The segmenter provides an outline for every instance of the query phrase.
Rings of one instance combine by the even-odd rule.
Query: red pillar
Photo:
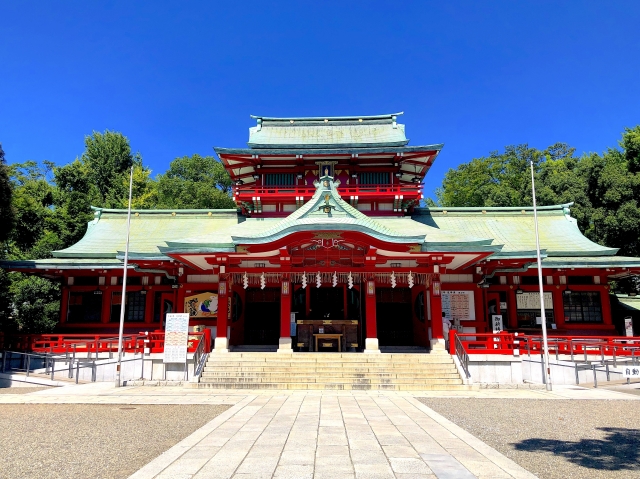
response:
[[[61,293],[60,314],[60,323],[65,324],[67,320],[68,316],[69,289],[63,285]]]
[[[178,293],[176,293],[176,297],[175,312],[178,313],[184,313],[185,311],[184,305],[185,303],[185,297],[186,293],[185,291],[184,284],[180,284],[178,289],[174,290]]]
[[[565,320],[564,305],[564,299],[563,290],[556,288],[556,290],[552,292],[553,298],[553,302],[554,320],[558,329],[564,329],[566,326]],[[545,309],[547,306],[545,303]]]
[[[103,292],[102,298],[101,321],[103,323],[109,323],[111,320],[111,306],[113,294],[112,288],[108,285]]]
[[[380,353],[377,335],[376,302],[375,281],[372,279],[366,280],[366,289],[365,293],[366,301],[366,330],[365,353]]]
[[[146,291],[145,302],[145,313],[144,322],[147,324],[151,324],[153,321],[154,310],[153,312],[154,304],[154,291],[150,290],[146,287],[143,286],[143,291]]]
[[[604,287],[600,289],[601,303],[602,312],[603,320],[603,324],[611,326],[613,323],[612,319],[611,306],[608,288]]]
[[[280,334],[278,352],[292,352],[290,317],[291,311],[291,284],[288,277],[284,277],[281,284],[281,301],[280,324]]]
[[[218,286],[218,300],[217,323],[215,343],[215,351],[227,352],[228,350],[227,328],[228,322],[228,285],[227,280],[220,275],[220,280]]]
[[[432,322],[431,323],[431,337],[432,335],[431,345],[432,349],[436,348],[443,349],[445,341],[444,341],[442,317],[442,307],[441,286],[439,274],[434,274],[430,291],[430,305]]]

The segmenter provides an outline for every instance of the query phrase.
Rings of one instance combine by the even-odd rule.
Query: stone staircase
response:
[[[200,378],[198,388],[243,389],[366,390],[456,390],[473,388],[464,384],[450,355],[442,351],[425,354],[383,353],[379,354],[298,352],[291,354],[252,352],[211,353]]]

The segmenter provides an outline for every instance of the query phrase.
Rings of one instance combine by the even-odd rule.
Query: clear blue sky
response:
[[[107,129],[123,132],[155,173],[163,173],[176,156],[213,154],[212,146],[245,147],[252,114],[275,116],[320,116],[365,115],[406,111],[403,120],[412,145],[446,143],[426,181],[425,194],[431,196],[447,169],[510,144],[527,143],[540,149],[561,140],[583,151],[601,151],[616,144],[624,127],[640,124],[640,0],[623,1],[369,2],[344,1],[248,2],[19,1],[4,0],[0,8],[0,139],[9,163],[45,159],[63,165],[82,153],[84,135]]]

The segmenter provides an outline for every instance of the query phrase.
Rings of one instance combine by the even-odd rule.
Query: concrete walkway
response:
[[[475,391],[392,392],[282,391],[218,391],[185,389],[177,387],[136,387],[114,388],[112,384],[94,383],[35,392],[27,395],[0,395],[0,403],[171,404],[229,404],[233,406],[132,475],[133,479],[161,479],[232,478],[236,479],[289,478],[341,479],[414,478],[464,479],[469,478],[532,478],[536,477],[484,443],[422,404],[414,397],[474,397],[560,399],[614,399],[639,400],[640,397],[601,389],[586,389],[574,386],[557,386],[554,391],[494,389]]]

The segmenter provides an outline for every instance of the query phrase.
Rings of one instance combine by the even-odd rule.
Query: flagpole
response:
[[[530,163],[531,169],[532,193],[536,243],[537,265],[538,269],[539,289],[541,310],[543,345],[544,377],[544,381],[546,385],[546,390],[551,391],[552,387],[549,360],[548,344],[544,298],[543,281],[540,249],[537,212],[535,188],[534,175],[534,170],[533,159]]]
[[[123,270],[123,285],[121,299],[118,345],[118,361],[116,371],[116,376],[115,387],[121,387],[121,367],[123,352],[123,333],[126,298],[127,273],[128,265],[128,258],[130,234],[130,226],[131,212],[132,196],[133,164],[130,171],[129,196],[127,218],[127,228],[125,252]]]

